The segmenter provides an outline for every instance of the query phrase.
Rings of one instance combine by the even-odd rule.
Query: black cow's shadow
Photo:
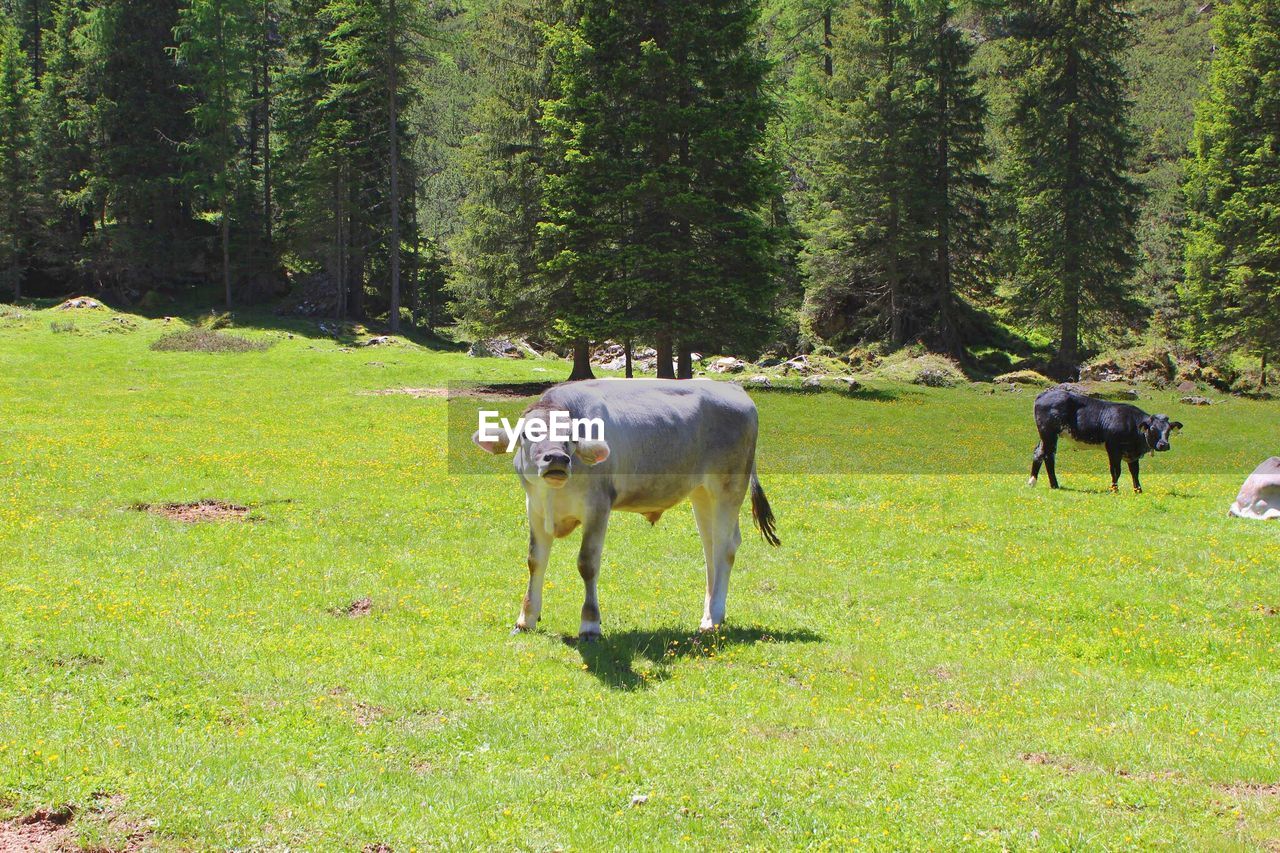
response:
[[[822,636],[806,629],[779,631],[757,626],[733,626],[725,625],[714,631],[704,632],[689,629],[663,628],[655,630],[635,630],[607,633],[600,638],[589,642],[580,642],[576,635],[560,635],[561,642],[578,650],[588,671],[611,689],[630,691],[650,688],[669,677],[672,664],[677,660],[691,658],[709,658],[730,647],[763,643],[801,643],[822,642]]]

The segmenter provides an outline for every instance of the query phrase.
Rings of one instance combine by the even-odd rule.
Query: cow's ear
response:
[[[475,445],[486,452],[492,454],[502,454],[506,452],[507,446],[507,441],[500,435],[495,439],[487,439],[481,437],[481,431],[477,430],[472,436],[472,440]]]
[[[1139,430],[1145,433],[1150,429],[1152,422],[1149,418],[1141,421],[1139,425]]]
[[[1176,421],[1170,424],[1170,429],[1175,432],[1183,429],[1184,425],[1180,422]]]
[[[610,454],[610,448],[604,440],[588,440],[577,444],[575,452],[579,459],[589,465],[596,465],[606,460]]]

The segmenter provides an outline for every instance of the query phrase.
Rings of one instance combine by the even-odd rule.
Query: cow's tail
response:
[[[764,538],[770,545],[777,546],[781,544],[776,532],[776,521],[772,510],[754,469],[751,473],[750,486],[752,515],[755,523]]]

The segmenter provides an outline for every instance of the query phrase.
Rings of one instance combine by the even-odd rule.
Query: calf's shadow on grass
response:
[[[765,643],[810,643],[824,641],[820,635],[806,629],[780,631],[757,626],[724,626],[711,632],[672,628],[653,630],[635,630],[607,633],[599,639],[589,642],[580,642],[577,635],[565,634],[560,636],[561,642],[578,650],[588,671],[610,689],[625,691],[643,690],[655,686],[670,677],[672,665],[680,659],[711,658],[732,647]]]

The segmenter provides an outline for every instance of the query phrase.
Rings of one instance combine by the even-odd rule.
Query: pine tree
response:
[[[932,246],[932,271],[927,277],[931,298],[930,321],[942,349],[958,358],[963,352],[958,313],[958,294],[972,295],[984,290],[989,279],[990,219],[988,204],[992,185],[984,170],[987,157],[985,140],[986,104],[970,66],[975,51],[972,43],[953,23],[955,11],[950,0],[931,0],[921,6],[916,41],[922,80],[916,91],[923,100],[921,119],[933,162],[925,165],[923,187],[926,194],[923,225],[930,234]]]
[[[87,13],[82,32],[84,38],[85,100],[91,107],[89,190],[98,222],[91,260],[99,280],[129,289],[150,287],[172,281],[179,270],[189,266],[196,247],[191,212],[193,205],[184,174],[180,145],[191,136],[190,102],[186,93],[184,69],[177,68],[171,55],[178,20],[178,0],[98,0]]]
[[[468,192],[462,211],[463,227],[453,242],[454,263],[450,286],[453,310],[471,333],[479,335],[511,334],[551,337],[554,317],[546,308],[553,294],[547,293],[539,271],[538,224],[542,219],[542,191],[548,155],[542,121],[542,103],[552,95],[550,29],[558,23],[559,3],[554,0],[501,0],[484,14],[477,38],[480,81],[484,89],[473,110],[475,129],[462,150],[461,161]]]
[[[670,372],[672,350],[684,353],[700,345],[751,345],[767,326],[777,281],[773,275],[776,237],[761,213],[774,191],[776,167],[761,155],[772,103],[764,92],[765,66],[752,41],[759,8],[747,0],[658,5],[632,0],[620,4],[589,0],[578,6],[576,24],[560,44],[557,67],[558,97],[549,103],[544,121],[556,159],[546,182],[545,272],[556,287],[571,289],[573,297],[560,303],[566,325],[581,337],[645,338],[657,342],[659,375]]]
[[[32,93],[26,54],[23,49],[17,28],[6,18],[0,18],[0,281],[11,289],[15,300],[22,296],[22,284],[27,272],[32,234],[30,211],[32,192],[30,177],[31,107]]]
[[[1194,135],[1187,171],[1186,194],[1190,216],[1187,232],[1185,297],[1193,333],[1204,345],[1244,347],[1262,356],[1262,384],[1266,382],[1266,358],[1280,347],[1280,4],[1274,0],[1233,0],[1219,10],[1213,33],[1215,49],[1208,85],[1197,107]]]
[[[254,37],[257,33],[255,9],[247,0],[193,0],[182,11],[176,33],[179,42],[177,56],[188,72],[193,104],[191,111],[194,134],[186,147],[192,162],[189,175],[195,189],[215,207],[219,225],[222,281],[226,306],[233,305],[231,246],[233,207],[237,196],[244,194],[251,181],[246,152],[242,146],[243,130],[249,119],[249,99],[255,72]]]
[[[386,308],[393,327],[398,322],[398,271],[406,246],[418,245],[412,193],[402,190],[415,182],[406,155],[413,150],[403,116],[412,106],[416,94],[406,69],[427,29],[415,0],[298,0],[282,26],[287,59],[276,90],[282,146],[276,161],[283,240],[308,272],[323,267],[335,291],[337,316],[360,318],[366,316],[366,285],[373,284],[377,310]]]
[[[1018,298],[1024,311],[1042,321],[1057,321],[1059,342],[1053,368],[1060,374],[1073,374],[1081,359],[1082,324],[1090,320],[1132,317],[1137,307],[1126,285],[1136,263],[1137,189],[1126,172],[1136,144],[1129,123],[1128,83],[1120,60],[1132,39],[1130,17],[1115,0],[1020,0],[1006,15],[1009,39],[1006,72],[1013,77],[1014,101],[1007,132],[1010,142],[1010,180],[1016,208]]]
[[[926,150],[922,138],[911,138],[922,128],[916,118],[917,106],[912,99],[908,8],[896,0],[872,0],[864,7],[854,7],[838,19],[833,74],[818,133],[819,167],[817,190],[822,201],[807,226],[808,236],[803,262],[807,276],[806,315],[811,333],[828,338],[847,330],[861,336],[884,337],[895,346],[903,344],[908,332],[908,289],[903,272],[904,259],[922,254],[904,226],[913,161]]]
[[[81,21],[77,0],[63,0],[55,9],[54,25],[45,37],[46,68],[39,87],[35,120],[34,156],[39,196],[39,213],[41,220],[36,251],[38,265],[45,276],[64,284],[84,278],[84,240],[93,228],[86,178],[90,163],[89,136],[91,131],[90,110],[83,98],[84,67],[76,47],[76,33]]]

